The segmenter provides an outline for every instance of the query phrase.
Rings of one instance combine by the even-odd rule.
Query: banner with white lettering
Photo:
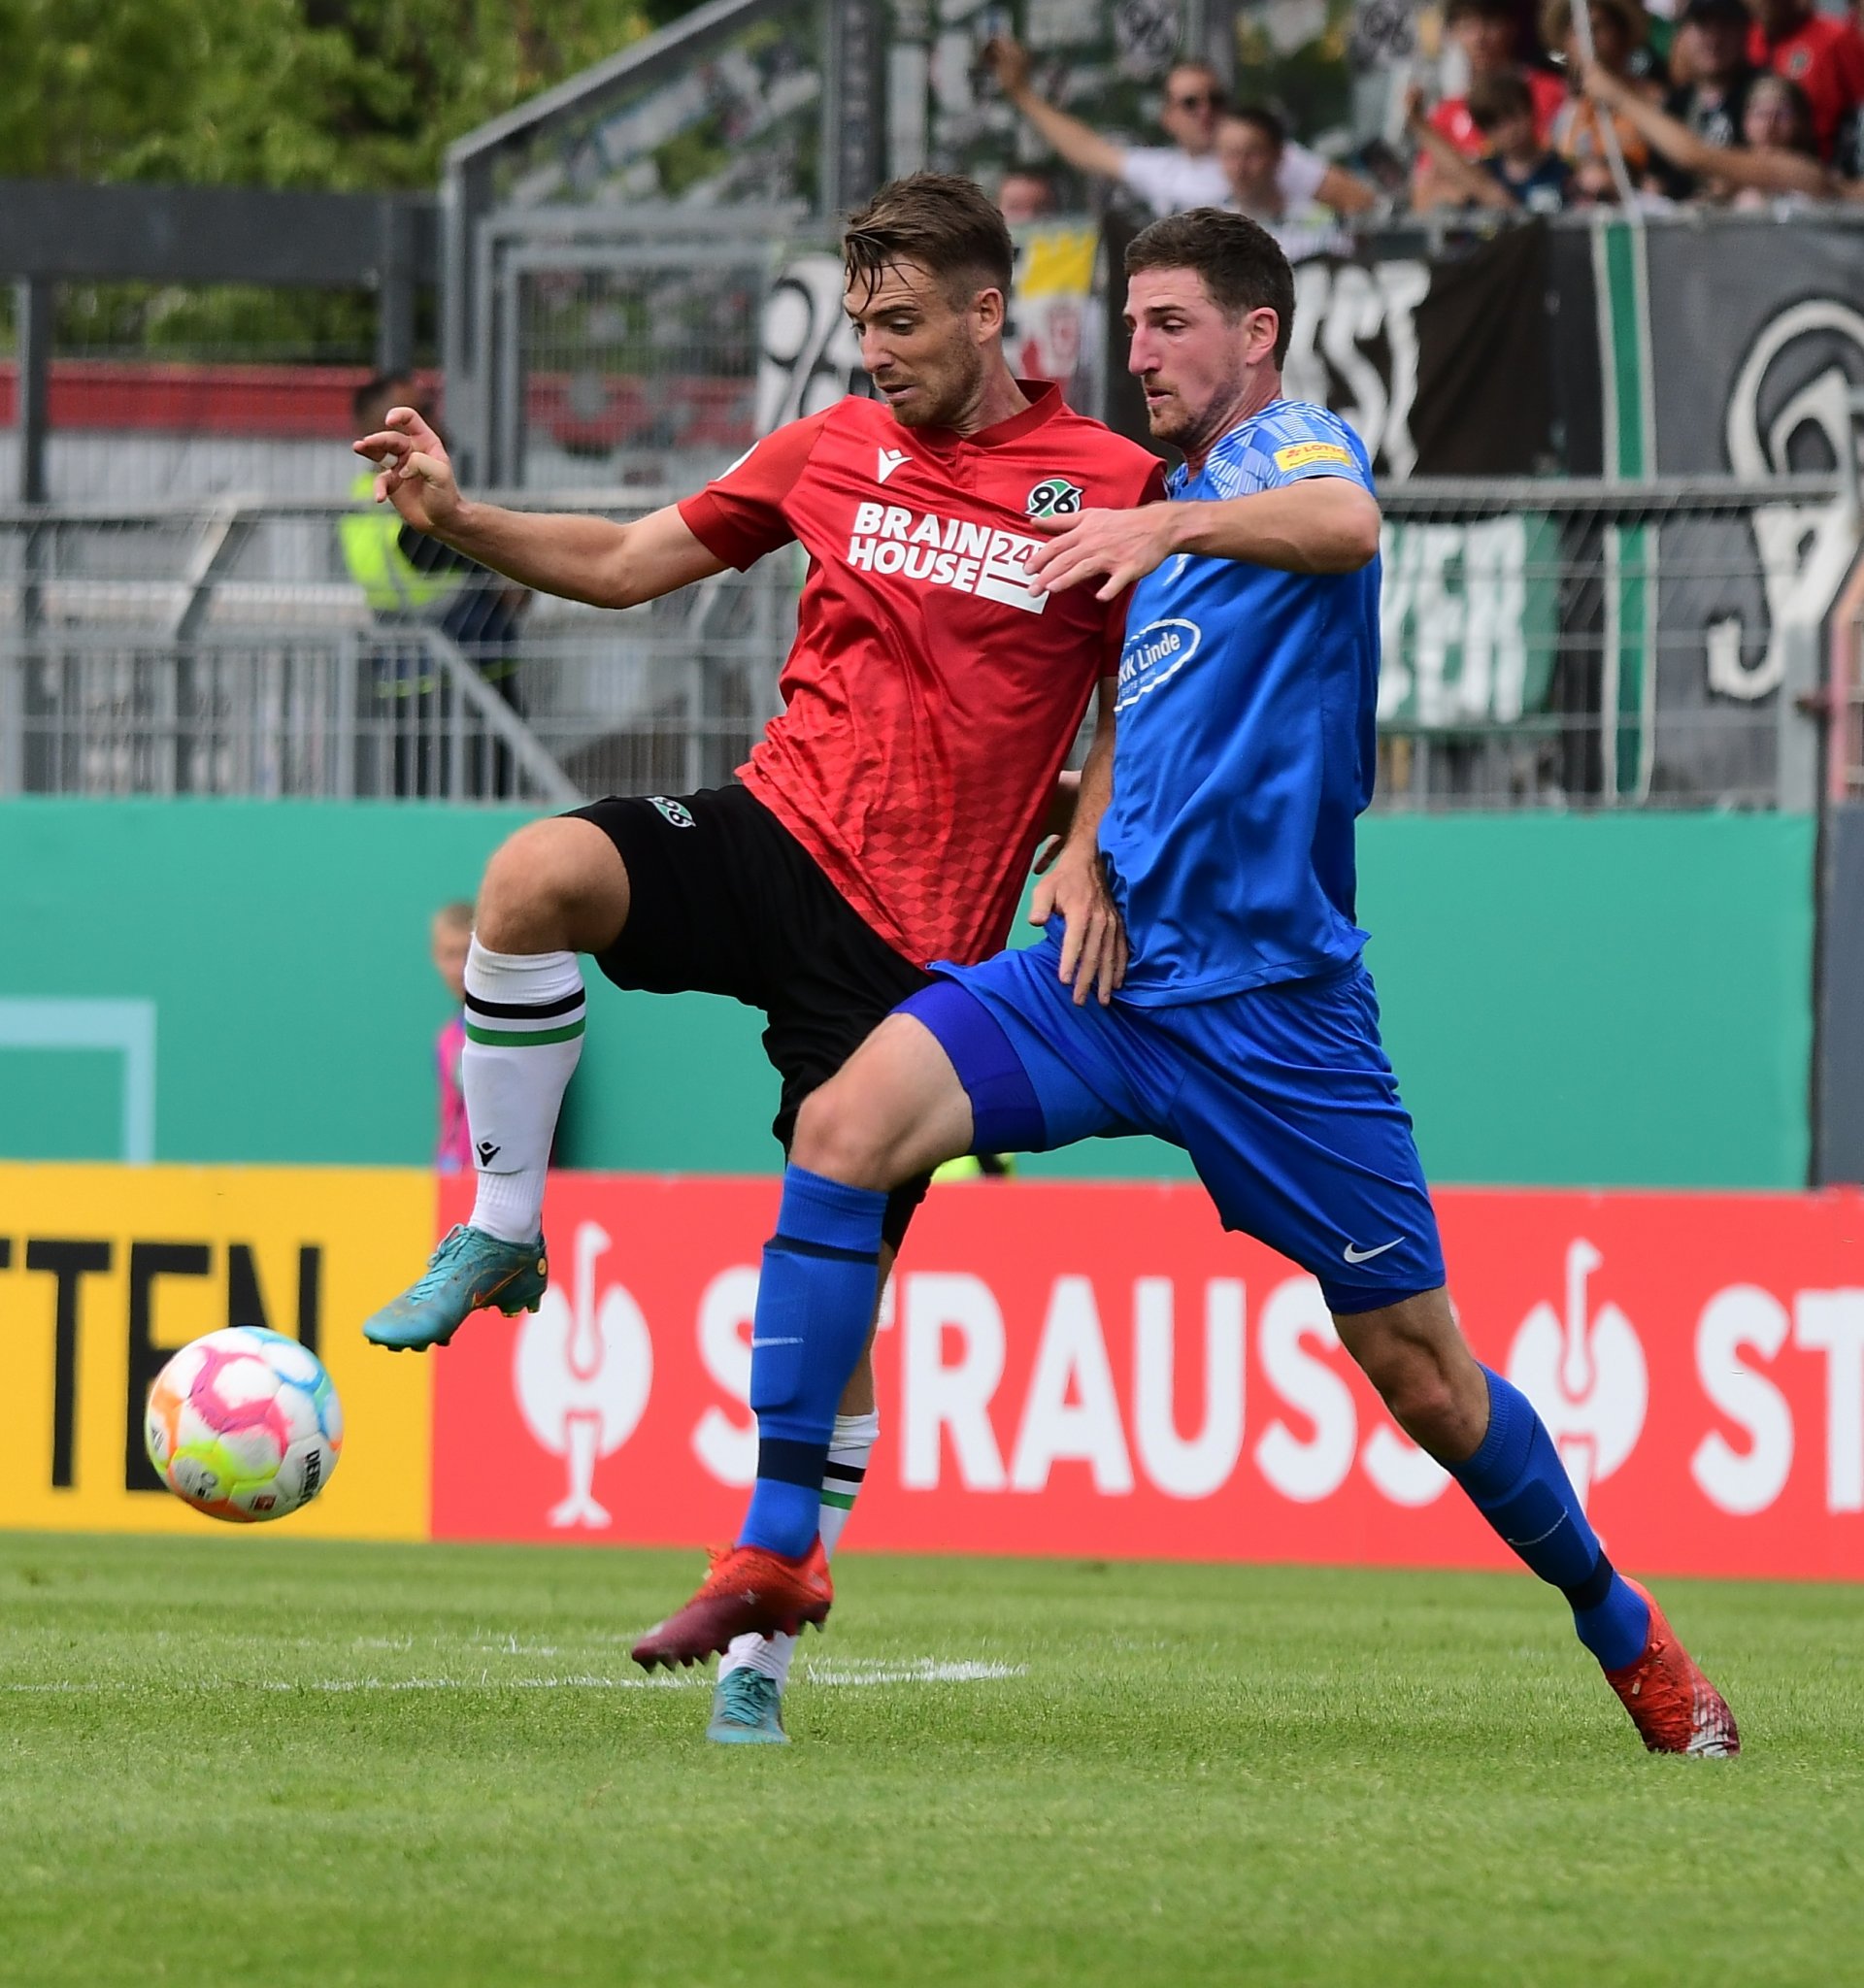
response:
[[[882,1434],[855,1522],[856,1548],[1493,1568],[1510,1559],[1439,1468],[1398,1433],[1341,1347],[1315,1281],[1258,1244],[1221,1232],[1202,1192],[1190,1185],[980,1183],[935,1188],[915,1222],[885,1303],[876,1354]],[[1473,1344],[1536,1401],[1616,1559],[1655,1574],[1864,1576],[1864,1197],[1448,1190],[1438,1196],[1454,1297]],[[558,1176],[546,1209],[556,1280],[535,1317],[478,1319],[435,1364],[433,1525],[436,1538],[685,1543],[729,1537],[755,1468],[748,1339],[775,1182]]]

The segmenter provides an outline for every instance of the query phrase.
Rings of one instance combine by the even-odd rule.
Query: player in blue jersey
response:
[[[1331,413],[1280,395],[1294,301],[1289,266],[1272,239],[1247,217],[1200,209],[1151,225],[1127,251],[1132,369],[1144,381],[1152,433],[1184,451],[1168,502],[1072,519],[1033,562],[1048,591],[1093,583],[1105,599],[1136,581],[1118,679],[1113,794],[1099,841],[1129,950],[1116,990],[1072,986],[1054,921],[1040,945],[942,974],[881,1025],[837,1077],[804,1103],[759,1291],[749,1394],[761,1429],[758,1477],[737,1549],[719,1559],[696,1598],[635,1648],[644,1665],[699,1660],[739,1633],[822,1619],[833,1597],[816,1538],[818,1488],[837,1399],[861,1350],[871,1311],[887,1190],[967,1150],[1048,1150],[1089,1137],[1148,1131],[1187,1149],[1226,1226],[1258,1237],[1316,1276],[1345,1343],[1407,1434],[1445,1465],[1511,1549],[1571,1603],[1577,1628],[1651,1750],[1713,1756],[1739,1751],[1735,1720],[1646,1591],[1613,1569],[1527,1398],[1474,1359],[1451,1310],[1430,1198],[1388,1060],[1356,918],[1353,825],[1374,788],[1380,514],[1364,448]]]

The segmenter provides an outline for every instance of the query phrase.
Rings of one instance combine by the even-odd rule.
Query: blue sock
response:
[[[758,1417],[759,1454],[756,1481],[739,1541],[795,1558],[808,1551],[817,1533],[822,1481],[837,1408],[859,1358],[872,1318],[886,1194],[837,1183],[791,1164],[785,1172],[777,1231],[765,1248],[752,1338],[750,1404]]]
[[[1579,1638],[1608,1671],[1621,1669],[1642,1655],[1648,1633],[1648,1607],[1612,1566],[1587,1520],[1545,1425],[1526,1396],[1485,1367],[1491,1415],[1483,1441],[1469,1460],[1448,1467],[1498,1535],[1538,1576],[1562,1590],[1573,1608]]]

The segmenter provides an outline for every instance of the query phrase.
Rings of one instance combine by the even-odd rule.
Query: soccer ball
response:
[[[180,1349],[166,1364],[150,1388],[145,1421],[147,1454],[167,1487],[193,1508],[231,1523],[262,1522],[285,1516],[317,1496],[336,1468],[343,1442],[343,1416],[334,1385],[316,1355],[295,1341],[264,1328],[239,1326],[211,1333]]]

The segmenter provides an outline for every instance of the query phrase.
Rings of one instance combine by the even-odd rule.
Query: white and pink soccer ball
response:
[[[145,1422],[147,1452],[167,1487],[185,1503],[210,1516],[236,1523],[264,1522],[285,1516],[315,1498],[328,1482],[342,1452],[342,1410],[331,1379],[316,1355],[297,1342],[264,1328],[240,1326],[217,1331],[186,1344],[167,1362],[150,1389]]]

